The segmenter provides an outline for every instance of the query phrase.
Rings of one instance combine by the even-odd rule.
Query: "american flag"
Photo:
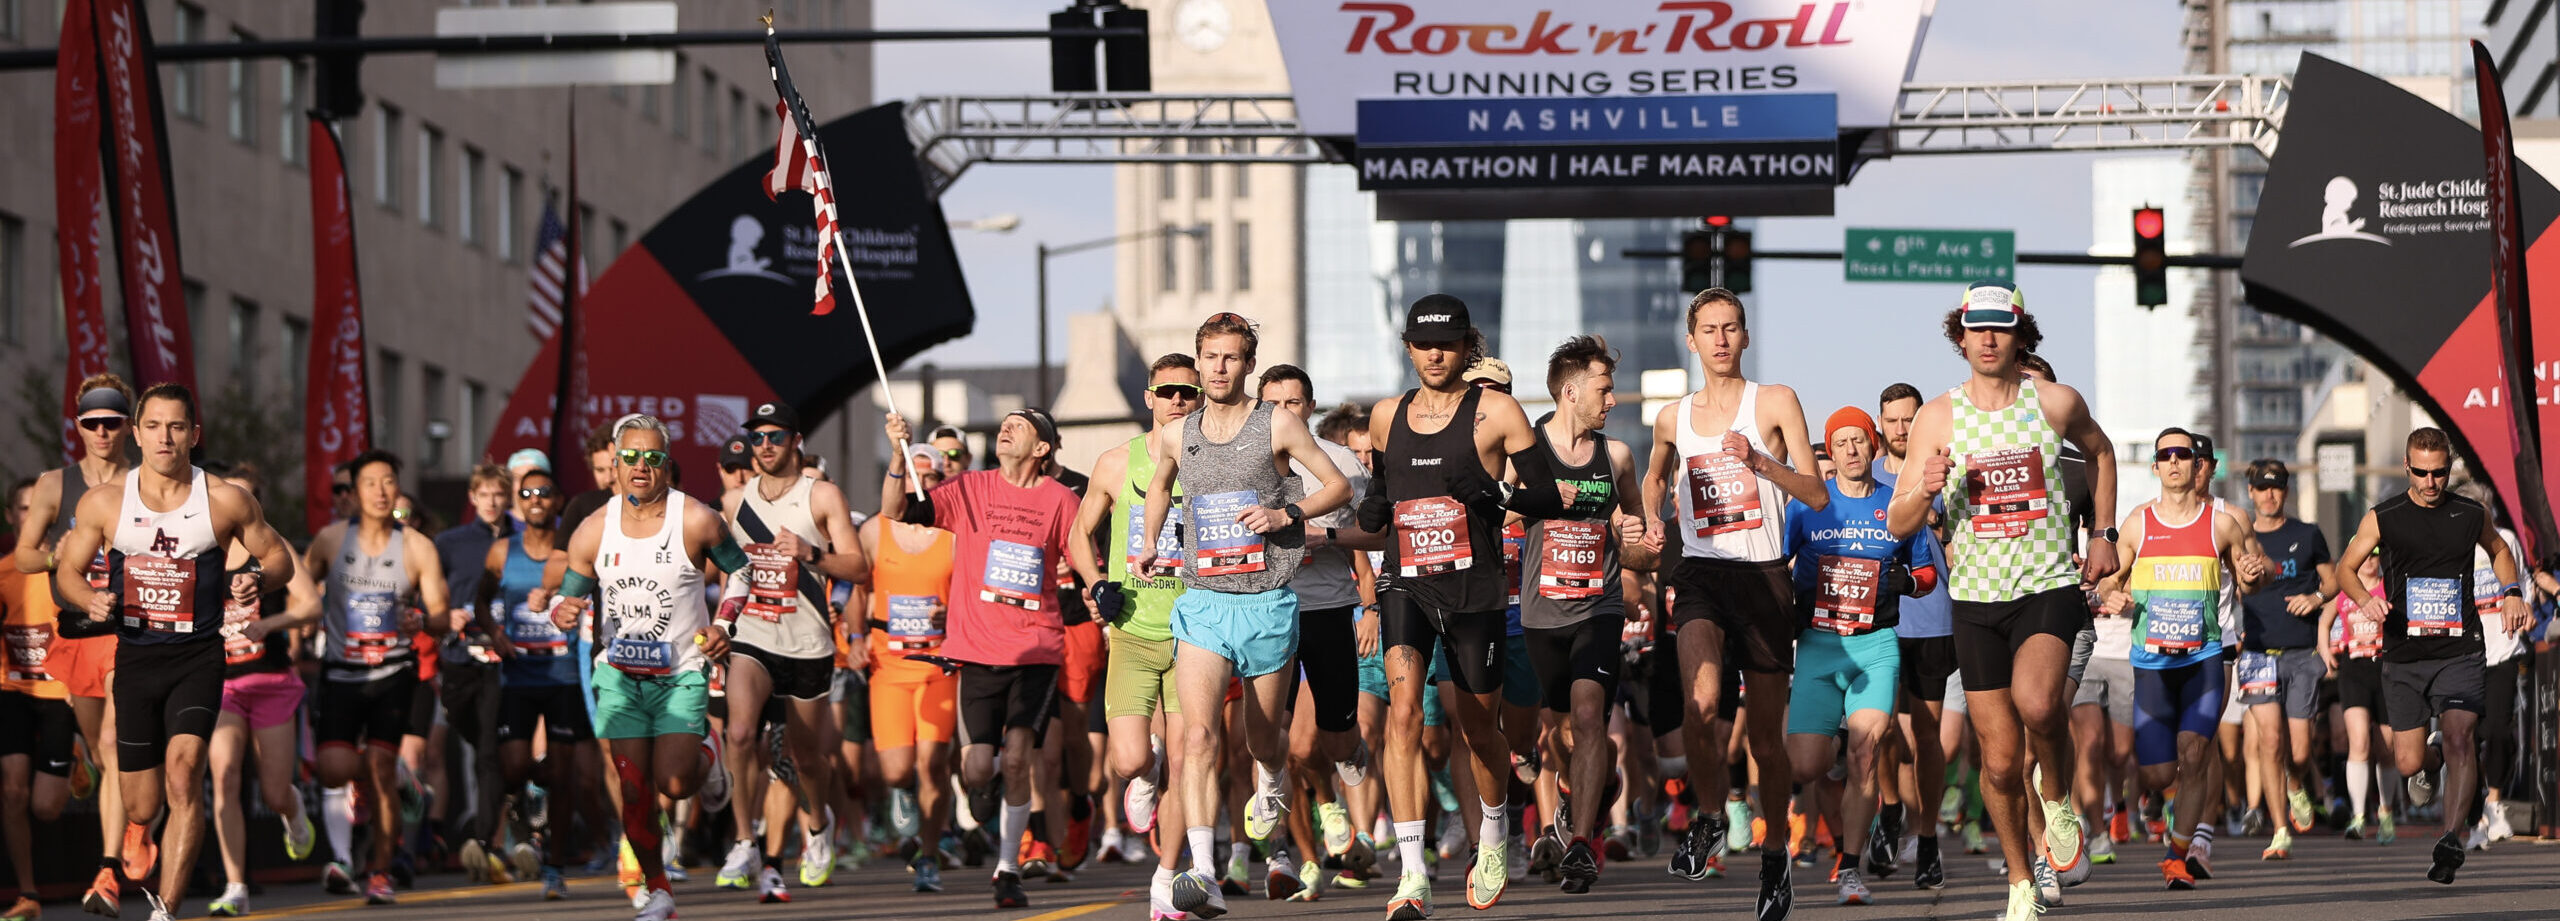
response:
[[[832,279],[840,233],[832,181],[815,138],[804,133],[804,128],[814,126],[811,116],[783,66],[769,26],[767,46],[769,63],[778,95],[777,112],[780,125],[774,163],[765,180],[769,200],[786,191],[807,191],[812,197],[819,246],[817,254],[818,267],[812,315],[829,315],[835,307]]]
[[[540,218],[534,250],[535,256],[530,278],[528,321],[531,334],[538,341],[547,341],[556,331],[560,322],[567,258],[567,229],[553,204],[546,201]],[[583,296],[588,291],[587,274],[582,257],[578,261],[579,294]]]

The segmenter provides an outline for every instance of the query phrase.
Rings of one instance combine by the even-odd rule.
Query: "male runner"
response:
[[[2484,621],[2476,604],[2471,547],[2487,550],[2503,601],[2504,622],[2494,628],[2517,634],[2529,624],[2518,565],[2483,504],[2447,490],[2452,461],[2450,437],[2441,429],[2422,426],[2406,440],[2405,465],[2411,483],[2403,493],[2386,498],[2363,516],[2342,557],[2358,561],[2378,547],[2382,551],[2385,594],[2374,594],[2356,578],[2342,581],[2343,594],[2359,606],[2359,617],[2383,623],[2382,691],[2394,758],[2414,790],[2431,769],[2427,740],[2430,716],[2441,734],[2443,835],[2435,845],[2428,879],[2450,885],[2465,859],[2463,835],[2479,775],[2474,735],[2486,695]]]
[[[438,648],[437,692],[446,727],[469,747],[471,784],[454,783],[444,801],[455,802],[468,818],[458,857],[468,880],[504,884],[512,881],[498,835],[506,811],[496,738],[502,695],[500,669],[502,634],[480,618],[480,609],[457,609],[450,612],[451,626]],[[475,464],[467,479],[471,519],[433,536],[439,559],[455,561],[446,571],[447,599],[474,599],[486,568],[474,565],[521,526],[510,512],[514,479],[503,466]],[[477,797],[463,796],[467,788]]]
[[[41,473],[28,497],[27,520],[39,525],[18,528],[12,559],[18,572],[40,576],[46,600],[57,603],[63,596],[51,583],[60,538],[75,526],[76,504],[90,488],[121,483],[131,467],[128,442],[133,392],[114,374],[99,374],[83,380],[73,422],[83,455],[76,464]],[[113,918],[120,912],[119,843],[123,815],[110,689],[117,644],[115,623],[72,616],[56,620],[56,637],[47,650],[47,671],[64,683],[78,727],[105,782],[98,786],[100,865],[82,899],[83,910]],[[92,589],[104,589],[107,583],[106,559],[102,551],[82,571]]]
[[[1599,431],[1617,404],[1613,377],[1618,355],[1598,336],[1571,337],[1549,354],[1546,386],[1558,409],[1534,434],[1561,491],[1572,493],[1563,517],[1528,521],[1523,545],[1524,575],[1520,606],[1528,655],[1537,676],[1545,747],[1570,794],[1554,823],[1568,839],[1557,868],[1565,893],[1587,893],[1599,876],[1603,858],[1592,844],[1607,806],[1617,752],[1607,730],[1621,671],[1620,640],[1626,618],[1621,568],[1648,572],[1658,564],[1659,543],[1650,543],[1634,493],[1622,487],[1634,479],[1631,448]]]
[[[2222,797],[2207,775],[2226,690],[2222,653],[2227,639],[2217,606],[2223,583],[2233,580],[2252,587],[2265,575],[2250,530],[2192,488],[2198,466],[2195,436],[2174,426],[2156,436],[2153,468],[2161,483],[2161,495],[2129,512],[2120,531],[2126,539],[2122,570],[2100,583],[2102,608],[2111,616],[2130,616],[2135,683],[2135,750],[2147,789],[2181,791],[2177,820],[2194,825],[2192,835],[2170,828],[2160,869],[2167,887],[2174,890],[2193,889],[2199,877],[2189,868],[2189,856],[2209,848],[2215,822],[2222,814]]]
[[[1876,747],[1892,726],[1901,660],[1897,628],[1901,598],[1927,594],[1937,581],[1936,563],[1925,540],[1888,536],[1882,523],[1889,494],[1871,477],[1871,463],[1881,436],[1864,410],[1845,406],[1829,416],[1823,429],[1837,476],[1826,483],[1830,501],[1818,510],[1798,500],[1787,509],[1786,553],[1793,558],[1793,583],[1802,625],[1788,703],[1786,741],[1795,781],[1810,790],[1829,772],[1844,733],[1847,741],[1846,788],[1834,824],[1839,905],[1865,905],[1873,898],[1858,868],[1877,803]]]
[[[954,559],[953,536],[941,529],[874,516],[857,530],[865,558],[873,561],[869,583],[853,593],[854,606],[870,620],[869,718],[883,785],[895,792],[912,789],[917,814],[914,850],[907,858],[914,892],[940,893],[941,831],[951,786],[950,745],[955,733],[957,678],[922,657],[938,655],[947,634],[948,596]],[[938,454],[927,444],[908,445],[909,475],[928,491],[943,480]]]
[[[491,546],[483,558],[472,609],[488,633],[503,638],[495,747],[505,792],[520,791],[528,779],[537,779],[551,795],[547,824],[538,847],[544,899],[557,900],[567,897],[562,869],[574,848],[571,837],[580,816],[596,827],[608,815],[594,804],[599,761],[590,720],[581,692],[574,638],[553,623],[551,610],[530,607],[531,596],[542,587],[545,566],[562,542],[557,518],[563,499],[549,470],[529,469],[517,477],[511,498],[520,529]],[[537,767],[531,750],[538,732],[547,739],[546,756]]]
[[[13,566],[0,571],[0,633],[4,633],[7,655],[5,677],[0,677],[0,835],[4,835],[19,895],[0,915],[0,921],[34,921],[39,915],[33,821],[53,822],[72,796],[70,777],[74,770],[87,771],[86,765],[74,765],[75,722],[63,683],[47,671],[47,652],[53,640],[58,611],[45,575],[19,573]],[[31,478],[11,485],[6,496],[6,520],[12,534],[27,526],[27,501],[36,484]]]
[[[1953,535],[1947,548],[1955,639],[1969,714],[1981,748],[1983,799],[2001,841],[2010,888],[2005,918],[2024,921],[2038,912],[2030,856],[2023,754],[2030,747],[2042,770],[2036,796],[2046,815],[2045,853],[2055,874],[2075,873],[2086,855],[2078,818],[2068,802],[2073,771],[2065,684],[2072,642],[2091,617],[2081,586],[2117,570],[2114,528],[2096,532],[2075,572],[2067,504],[2053,501],[2065,491],[2056,461],[2065,440],[2078,445],[2088,460],[2094,519],[2115,521],[2114,449],[2077,392],[2066,385],[2029,381],[2019,373],[2018,357],[2041,343],[2041,331],[2016,288],[2000,281],[1975,284],[1942,323],[1944,337],[1969,364],[1968,380],[1921,407],[1906,455],[1921,458],[1921,470],[1899,480],[1888,518],[1891,534],[1908,537],[1926,526],[1934,498],[1949,491],[1944,512]]]
[[[397,748],[411,724],[419,678],[418,652],[408,638],[422,628],[440,634],[447,630],[449,601],[441,561],[431,538],[392,516],[400,496],[398,459],[377,449],[350,462],[357,508],[354,520],[334,522],[317,533],[306,553],[306,566],[324,590],[322,684],[310,717],[317,742],[317,773],[321,785],[367,784],[374,822],[364,895],[369,904],[391,904],[396,898],[389,870],[402,833]]]
[[[1898,771],[1901,803],[1880,810],[1881,840],[1898,844],[1909,829],[1908,849],[1895,861],[1886,860],[1871,847],[1865,863],[1870,873],[1886,874],[1898,863],[1912,863],[1915,888],[1936,889],[1944,886],[1945,874],[1939,847],[1939,804],[1945,791],[1949,749],[1944,740],[1951,730],[1944,722],[1948,692],[1958,672],[1950,615],[1952,600],[1942,575],[1925,594],[1900,599],[1896,635],[1901,655],[1899,725],[1910,756]],[[1903,470],[1913,467],[1907,457],[1913,423],[1924,401],[1916,387],[1897,381],[1880,392],[1876,418],[1884,449],[1871,467],[1871,475],[1887,492],[1896,489]],[[1912,537],[1943,570],[1944,552],[1934,520]]]
[[[784,402],[765,402],[748,418],[746,434],[756,473],[723,511],[733,536],[749,553],[750,567],[730,573],[727,595],[744,596],[743,612],[733,616],[724,607],[722,621],[735,637],[726,672],[728,769],[745,804],[762,804],[773,755],[762,742],[762,713],[769,695],[784,699],[784,743],[789,747],[803,834],[798,881],[811,888],[827,884],[834,867],[833,828],[827,793],[835,789],[833,748],[842,735],[828,702],[836,649],[830,599],[832,582],[867,582],[870,572],[842,492],[807,469],[801,448],[802,430],[796,410]],[[752,825],[759,809],[735,809],[738,836],[715,882],[720,887],[744,889],[752,872],[763,902],[790,901],[780,873],[786,823],[766,822],[760,869]],[[868,640],[851,645],[847,660],[856,669],[868,664]],[[863,632],[857,620],[846,632],[857,637]]]
[[[1784,550],[1786,502],[1791,498],[1818,512],[1830,501],[1823,479],[1790,466],[1800,463],[1810,468],[1813,454],[1801,405],[1791,388],[1746,380],[1741,373],[1743,353],[1751,344],[1745,307],[1734,293],[1711,287],[1692,298],[1685,321],[1687,347],[1700,359],[1705,385],[1657,414],[1644,489],[1646,509],[1660,509],[1676,474],[1681,560],[1663,576],[1675,593],[1671,622],[1687,694],[1688,726],[1705,727],[1716,717],[1724,690],[1724,669],[1739,668],[1746,687],[1763,689],[1743,699],[1750,756],[1757,767],[1762,809],[1773,817],[1785,809],[1793,773],[1785,743],[1786,688],[1793,668],[1794,606]],[[1701,821],[1693,818],[1669,868],[1676,875],[1703,880],[1722,853],[1728,817],[1709,808]],[[1685,733],[1690,774],[1701,803],[1723,803],[1730,785],[1721,738],[1702,731]],[[1787,848],[1773,846],[1762,853],[1757,910],[1760,921],[1783,920],[1793,902]]]
[[[1018,860],[1030,818],[1034,753],[1049,722],[1066,649],[1053,563],[1065,555],[1078,500],[1071,490],[1041,472],[1060,444],[1056,424],[1044,409],[1022,409],[1007,415],[999,425],[996,440],[997,469],[962,472],[915,499],[906,482],[910,429],[902,415],[888,414],[883,428],[898,452],[883,483],[881,517],[937,527],[953,534],[957,550],[945,599],[951,610],[941,656],[958,664],[963,786],[981,797],[993,792],[1002,746],[1003,798],[992,887],[997,908],[1027,907]]]
[[[226,602],[223,627],[225,667],[221,711],[210,742],[210,770],[215,830],[226,877],[224,893],[209,905],[209,915],[228,918],[249,913],[249,866],[244,807],[240,799],[244,763],[254,754],[261,800],[282,822],[287,859],[300,860],[310,852],[315,832],[294,779],[301,764],[296,735],[307,686],[296,672],[292,651],[293,633],[318,620],[322,601],[306,570],[298,566],[284,589],[261,594],[258,604]],[[236,541],[227,549],[226,568],[235,575],[249,570],[251,555]],[[254,498],[262,498],[256,480],[235,466],[223,479]]]
[[[1421,386],[1376,404],[1369,427],[1377,486],[1361,504],[1357,521],[1363,530],[1390,533],[1381,578],[1393,580],[1380,595],[1390,705],[1385,772],[1403,874],[1389,908],[1389,921],[1412,921],[1429,916],[1429,883],[1424,867],[1425,798],[1430,793],[1422,751],[1423,705],[1431,657],[1423,651],[1436,640],[1445,654],[1458,690],[1454,714],[1479,791],[1480,828],[1478,857],[1469,879],[1468,902],[1479,911],[1494,906],[1508,882],[1506,824],[1508,744],[1496,723],[1504,665],[1506,589],[1498,534],[1505,509],[1526,509],[1546,518],[1561,513],[1559,498],[1526,416],[1510,395],[1468,385],[1460,373],[1483,353],[1482,335],[1472,326],[1465,303],[1448,294],[1430,294],[1412,304],[1402,337]],[[1516,490],[1504,481],[1506,470],[1517,475]]]
[[[2290,473],[2283,461],[2269,458],[2252,461],[2246,473],[2256,539],[2275,565],[2263,587],[2242,597],[2243,623],[2238,693],[2247,710],[2253,755],[2264,764],[2265,802],[2287,804],[2288,813],[2262,855],[2262,859],[2289,859],[2293,835],[2310,832],[2315,820],[2310,769],[2314,719],[2321,714],[2320,685],[2329,671],[2317,654],[2317,622],[2329,598],[2338,592],[2336,571],[2320,528],[2289,517]]]
[[[1258,333],[1251,321],[1224,311],[1203,322],[1194,338],[1205,403],[1177,432],[1168,427],[1150,436],[1153,467],[1140,534],[1158,534],[1167,520],[1175,484],[1179,481],[1190,526],[1181,530],[1184,592],[1176,601],[1170,618],[1176,646],[1177,693],[1187,717],[1182,739],[1188,756],[1180,787],[1194,869],[1173,881],[1174,908],[1208,919],[1227,911],[1218,883],[1214,825],[1227,776],[1222,771],[1227,739],[1222,710],[1230,677],[1243,680],[1242,718],[1245,751],[1254,763],[1254,791],[1246,805],[1245,838],[1271,839],[1286,805],[1287,718],[1294,694],[1299,604],[1289,584],[1305,552],[1305,520],[1345,506],[1351,488],[1299,416],[1278,411],[1246,390],[1257,360]],[[1151,541],[1138,551],[1133,572],[1150,579],[1158,570],[1158,551]],[[1292,463],[1312,471],[1321,487],[1292,502],[1304,485],[1289,468]]]
[[[1143,399],[1153,421],[1151,430],[1103,452],[1097,459],[1068,544],[1070,559],[1080,571],[1105,571],[1108,578],[1093,582],[1095,616],[1111,626],[1103,700],[1109,768],[1126,781],[1122,810],[1132,830],[1153,835],[1158,861],[1149,888],[1150,921],[1184,916],[1173,905],[1173,888],[1186,832],[1181,795],[1159,801],[1168,777],[1179,779],[1187,762],[1179,698],[1174,693],[1175,644],[1170,614],[1184,587],[1177,573],[1138,576],[1130,566],[1139,554],[1131,540],[1143,525],[1155,465],[1147,440],[1153,432],[1178,431],[1179,424],[1201,404],[1200,376],[1192,356],[1171,352],[1154,361]],[[1169,513],[1155,540],[1160,564],[1181,562],[1181,524],[1188,516]],[[1097,542],[1108,556],[1108,567],[1097,566],[1093,558]],[[1158,750],[1156,739],[1177,740],[1168,750]],[[1169,502],[1180,508],[1179,485]]]
[[[210,478],[187,461],[200,433],[195,398],[184,386],[159,383],[137,398],[136,437],[144,462],[116,484],[93,487],[77,501],[76,523],[62,540],[53,580],[67,612],[78,611],[89,623],[113,622],[118,628],[116,703],[118,760],[126,822],[122,847],[125,876],[142,881],[167,848],[157,892],[146,889],[154,921],[167,921],[179,905],[202,838],[205,747],[220,707],[223,660],[221,630],[226,596],[246,604],[285,584],[295,570],[289,549],[266,523],[258,501],[236,487]],[[221,565],[227,547],[236,540],[256,559],[259,572],[231,575]],[[102,590],[91,588],[84,571],[102,549],[108,556],[108,585]],[[155,844],[149,827],[167,805],[166,841]]]
[[[666,921],[676,916],[660,844],[665,832],[657,797],[678,801],[702,792],[705,805],[716,807],[728,795],[716,737],[708,735],[706,662],[727,656],[730,636],[708,616],[703,572],[710,565],[731,573],[745,572],[750,563],[714,510],[671,488],[665,425],[653,416],[633,413],[613,425],[614,461],[610,475],[622,483],[622,496],[579,527],[568,543],[568,566],[551,612],[555,628],[571,630],[588,607],[596,608],[595,731],[608,744],[618,784],[624,833],[642,873],[644,892],[635,902],[635,921]],[[530,599],[537,610],[550,599],[537,595]]]

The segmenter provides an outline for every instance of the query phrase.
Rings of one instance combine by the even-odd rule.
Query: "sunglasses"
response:
[[[82,428],[97,432],[105,432],[119,430],[125,425],[126,420],[121,417],[85,417],[78,420],[78,424]]]
[[[742,441],[750,448],[768,444],[778,446],[788,445],[790,439],[796,437],[798,433],[787,430],[768,430],[750,431],[741,436]]]
[[[958,460],[965,456],[965,449],[954,448],[952,449],[941,449],[940,452],[945,459]]]
[[[2155,462],[2186,461],[2195,459],[2197,455],[2193,448],[2185,447],[2162,447],[2155,451]]]
[[[521,488],[516,491],[520,499],[548,498],[556,495],[556,488],[551,486],[539,487]]]
[[[352,489],[351,484],[341,483],[333,483],[331,489],[332,496],[341,496],[349,493]]]
[[[1161,399],[1177,399],[1190,400],[1199,399],[1203,389],[1196,385],[1183,383],[1163,383],[1148,388],[1148,392]]]
[[[2413,479],[2445,479],[2449,477],[2451,472],[2451,467],[2423,468],[2411,466],[2406,469]]]
[[[669,457],[667,452],[660,450],[621,449],[616,452],[617,461],[626,466],[640,466],[652,468],[661,468],[665,466]]]

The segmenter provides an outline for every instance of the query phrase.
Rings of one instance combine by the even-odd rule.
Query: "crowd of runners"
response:
[[[139,892],[153,921],[178,916],[209,825],[225,882],[209,913],[250,915],[251,828],[279,828],[287,860],[325,859],[321,886],[388,905],[417,873],[458,869],[475,881],[541,880],[543,899],[567,898],[571,878],[614,872],[639,921],[670,919],[689,867],[769,904],[872,862],[897,864],[920,894],[967,867],[1006,909],[1098,862],[1152,863],[1149,919],[1218,919],[1247,899],[1382,898],[1390,921],[1428,918],[1442,877],[1486,911],[1514,884],[1588,892],[1613,871],[1713,879],[1755,852],[1756,918],[1786,918],[1799,873],[1820,873],[1846,906],[1891,899],[1889,880],[1944,887],[1948,850],[1982,855],[2008,881],[2004,918],[2031,919],[2097,872],[2159,875],[2168,889],[2206,884],[2217,838],[2262,837],[2270,861],[2311,833],[2390,844],[2408,821],[2434,833],[2424,875],[2451,884],[2467,852],[2507,836],[2522,636],[2560,584],[2529,563],[2478,487],[2455,485],[2447,434],[2423,427],[2406,440],[2406,487],[2365,512],[2338,553],[2294,508],[2285,462],[2253,459],[2226,501],[2209,438],[2176,427],[2125,453],[2035,351],[2043,336],[2014,286],[1972,285],[1937,330],[1966,367],[1941,391],[1882,381],[1876,401],[1810,415],[1789,387],[1745,379],[1746,308],[1720,288],[1690,301],[1683,332],[1704,386],[1656,413],[1647,445],[1611,439],[1617,353],[1593,335],[1554,346],[1533,420],[1457,298],[1415,301],[1402,333],[1418,388],[1374,404],[1324,405],[1304,370],[1259,363],[1257,326],[1229,312],[1201,324],[1191,353],[1156,358],[1140,395],[1152,428],[1092,458],[1063,458],[1057,422],[1036,407],[1004,416],[982,465],[961,431],[884,420],[895,453],[878,485],[830,478],[792,406],[763,404],[721,452],[716,504],[679,488],[664,423],[632,414],[594,431],[572,470],[533,450],[472,470],[464,523],[438,531],[401,487],[401,459],[373,451],[335,471],[332,523],[296,549],[269,523],[262,472],[203,457],[201,408],[185,388],[92,378],[75,397],[82,460],[9,489],[14,564],[0,578],[9,660],[0,706],[0,819],[20,893],[34,892],[33,828],[94,797],[101,845],[82,908],[112,918]],[[2117,509],[2119,459],[2147,453],[2159,498]],[[42,908],[23,894],[0,918],[34,919]]]

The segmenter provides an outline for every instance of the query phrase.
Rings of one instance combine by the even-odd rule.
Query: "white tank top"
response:
[[[682,524],[689,497],[679,491],[668,491],[664,519],[658,532],[644,537],[625,536],[622,517],[629,500],[618,498],[608,501],[595,563],[598,586],[599,642],[597,662],[638,677],[654,677],[702,670],[706,660],[691,638],[709,622],[701,572],[693,563],[682,540]]]
[[[1681,398],[1675,415],[1675,448],[1682,460],[1672,476],[1679,518],[1675,524],[1681,539],[1684,557],[1750,562],[1774,561],[1783,558],[1785,494],[1772,482],[1749,471],[1740,461],[1722,453],[1722,434],[1711,437],[1698,433],[1692,423],[1694,393]],[[1757,382],[1745,382],[1731,430],[1742,433],[1755,451],[1768,452],[1756,425]]]
[[[737,640],[776,655],[800,659],[831,657],[835,651],[828,609],[830,582],[812,566],[770,553],[771,541],[786,529],[822,552],[831,550],[825,536],[816,526],[809,506],[814,477],[798,476],[782,496],[769,502],[762,497],[760,476],[744,487],[738,513],[730,526],[734,537],[751,559],[746,607],[736,622]]]
[[[190,467],[190,492],[177,508],[160,512],[147,507],[137,489],[145,473],[132,470],[125,478],[119,517],[112,535],[110,562],[119,598],[118,627],[127,641],[146,644],[217,639],[228,582],[222,566],[225,557],[217,541],[209,509],[208,483],[202,469]]]

